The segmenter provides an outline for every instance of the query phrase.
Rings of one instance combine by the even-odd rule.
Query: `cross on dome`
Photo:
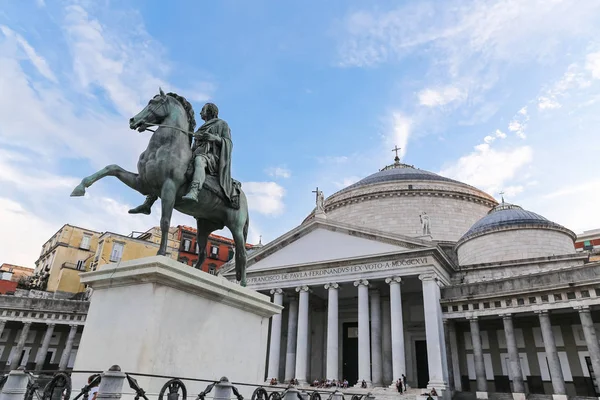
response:
[[[400,148],[396,145],[395,144],[395,148],[390,151],[394,151],[396,154],[394,161],[397,163],[401,162],[400,161],[399,154],[398,156],[398,151],[399,151],[402,149]]]

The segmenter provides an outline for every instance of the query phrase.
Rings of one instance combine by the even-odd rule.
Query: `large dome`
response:
[[[500,262],[531,258],[570,254],[574,252],[574,241],[576,237],[572,231],[533,212],[524,209],[517,205],[502,202],[472,226],[457,243],[456,248],[460,264],[465,265]]]
[[[325,212],[328,219],[340,222],[412,237],[428,238],[434,240],[456,242],[474,223],[487,214],[489,210],[498,204],[493,197],[482,191],[469,185],[397,161],[396,162],[369,176],[329,196],[325,202]],[[310,214],[306,220],[312,219],[314,214]]]
[[[461,183],[459,182],[439,175],[431,172],[415,168],[411,165],[398,163],[387,167],[349,186],[338,193],[345,191],[352,190],[359,187],[377,183],[414,180],[423,181],[435,181]]]

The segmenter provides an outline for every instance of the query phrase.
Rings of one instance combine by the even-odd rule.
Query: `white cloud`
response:
[[[418,95],[420,105],[431,107],[439,107],[454,102],[460,102],[466,100],[467,94],[457,87],[449,86],[440,88],[434,89],[429,88],[422,90]]]
[[[525,116],[527,116],[528,112],[527,111],[527,106],[525,106],[521,108],[518,112],[518,114]]]
[[[561,107],[561,105],[556,99],[543,96],[538,97],[538,109],[541,110],[545,110],[556,109]]]
[[[496,138],[496,137],[489,135],[488,135],[484,137],[484,142],[487,144],[489,144],[493,142]]]
[[[386,139],[388,145],[397,146],[401,149],[399,156],[402,158],[406,153],[409,138],[411,134],[412,119],[401,112],[396,111],[391,114],[391,132]]]
[[[344,66],[370,66],[398,58],[410,53],[417,48],[426,46],[433,49],[431,53],[438,53],[441,61],[448,60],[454,70],[475,60],[485,63],[491,60],[515,63],[533,59],[543,59],[554,53],[562,38],[577,38],[597,32],[596,19],[600,5],[596,2],[557,1],[535,0],[529,1],[511,0],[479,1],[466,3],[457,0],[445,2],[443,8],[434,2],[423,1],[405,4],[391,10],[366,11],[360,10],[351,12],[338,28],[341,41],[339,48],[340,64]]]
[[[351,158],[347,156],[323,156],[321,157],[317,157],[317,161],[320,163],[325,164],[340,164],[345,163]]]
[[[477,187],[489,193],[497,193],[503,189],[511,186],[516,187],[509,184],[517,177],[517,173],[522,170],[525,166],[531,163],[533,159],[533,150],[528,146],[522,146],[507,150],[496,150],[491,148],[486,144],[476,146],[475,151],[458,159],[458,160],[442,169],[440,174]]]
[[[587,55],[586,60],[585,69],[590,72],[593,78],[596,79],[600,79],[600,52],[595,52]]]
[[[150,37],[139,22],[120,17],[118,23],[110,20],[119,30],[108,27],[80,6],[69,6],[66,10],[66,21],[58,21],[60,27],[66,31],[65,39],[71,50],[61,49],[59,44],[34,49],[26,39],[7,27],[2,27],[0,38],[0,139],[0,226],[6,227],[1,232],[0,253],[6,262],[24,263],[30,266],[39,253],[39,246],[63,224],[70,223],[101,231],[107,230],[125,234],[157,225],[160,214],[158,204],[150,217],[127,214],[127,210],[136,204],[131,204],[120,195],[130,189],[107,191],[108,181],[94,186],[84,198],[69,198],[70,191],[82,178],[65,175],[63,162],[69,166],[75,162],[82,167],[73,174],[82,175],[110,163],[116,163],[134,171],[137,158],[147,144],[150,135],[136,133],[128,129],[127,119],[158,90],[159,83],[166,90],[187,94],[166,83],[169,71],[169,60],[162,53],[161,46]],[[72,70],[63,66],[61,75],[55,76],[43,57],[44,52],[64,52],[63,61],[72,62]],[[207,99],[204,90],[211,90],[210,83],[190,82],[192,90],[188,99]],[[25,63],[31,62],[39,74],[29,72]],[[175,212],[172,223],[177,224],[183,218]],[[30,234],[19,234],[21,227],[26,227]],[[19,244],[27,237],[27,249]],[[143,202],[143,196],[134,196],[135,201]],[[190,225],[190,217],[185,217],[185,224]],[[76,78],[61,81],[63,76]]]
[[[494,134],[495,134],[495,136],[501,139],[505,139],[507,137],[506,133],[502,132],[501,130],[497,129]]]
[[[271,167],[266,169],[265,171],[269,176],[277,178],[290,178],[291,176],[291,172],[289,169],[279,166],[277,167]]]
[[[332,183],[339,189],[342,189],[347,187],[357,182],[363,178],[356,176],[350,176],[344,178],[340,181],[336,181]]]
[[[56,227],[28,211],[19,203],[8,198],[0,197],[0,226],[4,228],[0,230],[0,254],[2,258],[0,263],[5,262],[30,267],[35,267],[35,260],[36,260],[42,245],[57,229]]]
[[[57,80],[53,72],[52,72],[45,59],[37,54],[35,50],[23,37],[12,30],[6,26],[0,25],[0,31],[8,38],[14,38],[14,39],[22,49],[29,60],[34,66],[38,71],[38,72],[49,80],[56,83]]]
[[[283,213],[284,209],[283,199],[285,195],[285,188],[274,182],[243,182],[242,187],[248,199],[249,209],[265,215],[275,216]]]

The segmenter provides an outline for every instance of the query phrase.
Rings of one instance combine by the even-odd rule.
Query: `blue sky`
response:
[[[403,162],[478,186],[496,197],[503,190],[507,199],[579,232],[600,227],[598,167],[600,108],[600,3],[594,0],[403,1],[260,1],[178,2],[150,1],[37,1],[4,2],[0,14],[0,261],[33,266],[42,245],[63,223],[122,233],[145,230],[158,223],[158,209],[149,217],[127,215],[126,211],[144,198],[111,178],[95,184],[84,198],[69,198],[69,193],[81,178],[112,162],[133,170],[149,136],[129,130],[127,122],[161,87],[189,98],[198,114],[204,101],[214,101],[231,128],[234,143],[232,175],[243,183],[251,208],[250,242],[269,241],[299,224],[314,206],[314,186],[319,186],[327,196],[392,162],[394,144],[402,147]],[[177,213],[172,223],[193,225],[193,220]]]

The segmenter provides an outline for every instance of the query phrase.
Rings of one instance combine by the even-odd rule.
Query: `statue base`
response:
[[[281,312],[282,307],[272,303],[269,297],[216,276],[195,269],[166,257],[155,256],[146,258],[102,266],[100,270],[81,274],[81,281],[93,288],[90,307],[74,366],[75,371],[103,371],[116,364],[123,372],[130,373],[147,393],[157,393],[168,379],[134,376],[135,373],[184,378],[192,378],[218,381],[224,375],[231,381],[256,384],[264,383],[269,318]],[[208,383],[184,381],[191,397],[206,388]],[[87,382],[87,375],[73,374],[73,388],[82,388]]]

